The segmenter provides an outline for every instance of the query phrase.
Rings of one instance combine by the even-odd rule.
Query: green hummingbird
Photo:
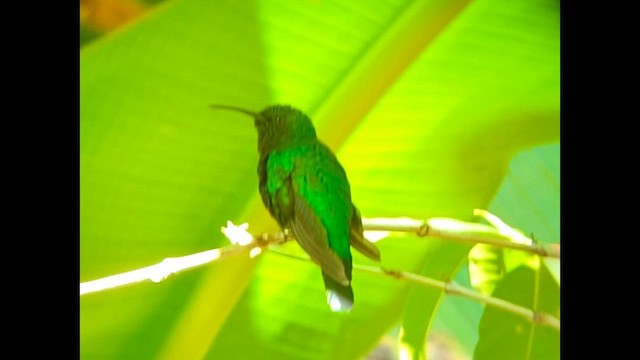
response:
[[[328,305],[335,312],[349,311],[353,307],[354,297],[351,284],[352,263],[351,246],[373,260],[380,261],[380,252],[376,246],[364,238],[361,217],[351,199],[350,187],[345,171],[331,150],[317,138],[315,129],[309,117],[299,110],[287,105],[272,105],[258,113],[227,105],[211,105],[211,107],[236,111],[252,116],[258,133],[258,143],[259,161],[258,166],[259,190],[263,203],[282,229],[290,230],[301,247],[322,270]]]

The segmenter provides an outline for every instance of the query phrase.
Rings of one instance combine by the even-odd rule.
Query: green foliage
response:
[[[559,185],[560,179],[559,156],[559,143],[532,148],[517,154],[510,164],[509,170],[489,208],[511,225],[523,229],[536,229],[541,241],[559,244]],[[469,269],[471,284],[480,291],[538,311],[544,311],[559,318],[559,261],[549,258],[541,262],[537,256],[513,250],[478,244],[469,252]],[[519,358],[559,359],[559,337],[557,331],[543,326],[536,326],[503,311],[487,308],[480,323],[480,339],[475,350],[474,359]],[[539,237],[531,235],[535,240]]]
[[[316,125],[319,137],[335,151],[351,182],[353,200],[363,216],[449,217],[471,221],[473,208],[487,208],[503,180],[512,156],[524,148],[559,141],[559,6],[558,1],[520,0],[354,2],[343,0],[306,2],[278,0],[234,1],[165,1],[136,21],[81,47],[80,63],[80,281],[86,281],[153,264],[167,257],[184,255],[228,244],[219,229],[229,220],[250,223],[250,232],[259,233],[277,229],[258,196],[256,136],[252,121],[207,108],[210,103],[229,104],[257,111],[274,103],[290,103],[307,113]],[[423,357],[426,337],[443,301],[442,292],[354,270],[355,309],[348,315],[329,312],[318,267],[267,252],[256,259],[232,258],[179,274],[159,284],[143,283],[83,296],[80,302],[80,356],[89,359],[155,358],[312,359],[351,359],[364,357],[392,327],[402,326],[401,349]],[[470,246],[430,238],[390,237],[379,242],[383,267],[413,272],[441,280],[453,279],[468,255]],[[537,295],[551,291],[545,266],[535,271],[520,266],[496,283],[495,294],[532,308]],[[530,202],[512,204],[494,212],[510,224],[547,241],[559,242],[536,224],[518,224],[532,207],[548,215],[553,229],[559,218],[546,198],[533,194]],[[484,330],[496,325],[508,340],[519,320],[487,310],[483,315],[476,355],[498,353],[511,345],[488,338]],[[557,331],[524,323],[529,354],[554,353]],[[529,285],[532,277],[541,281],[520,299],[507,280],[512,275]],[[376,264],[355,252],[354,264]],[[288,242],[281,250],[299,254],[299,246]],[[538,300],[538,308],[555,312],[554,304]],[[478,319],[480,309],[470,306],[471,316]]]
[[[480,360],[487,359],[534,359],[547,360],[560,359],[560,338],[557,330],[547,327],[535,325],[528,321],[499,309],[487,308],[480,322],[479,340],[474,353],[474,359]],[[494,292],[495,296],[537,311],[542,311],[560,317],[560,300],[559,285],[545,266],[531,266],[522,265],[505,276]]]
[[[490,207],[496,214],[500,214],[501,219],[511,225],[521,229],[532,229],[531,237],[547,243],[559,243],[560,238],[559,217],[559,187],[560,179],[559,156],[559,144],[552,144],[534,148],[517,154],[512,161],[508,172]],[[501,249],[490,245],[478,244],[473,247],[469,254],[469,260],[471,285],[485,294],[491,294],[496,285],[505,275],[523,264],[537,261],[537,257],[522,252],[509,249]],[[554,267],[559,265],[552,260],[545,262],[546,266]],[[537,235],[532,232],[534,228]]]

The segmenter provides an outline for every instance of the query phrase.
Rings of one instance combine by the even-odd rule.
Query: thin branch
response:
[[[363,227],[365,231],[392,231],[412,233],[422,237],[430,236],[469,243],[482,243],[530,252],[541,256],[560,257],[559,251],[551,247],[535,245],[532,240],[506,225],[493,215],[483,210],[476,210],[475,214],[485,218],[497,227],[482,224],[465,222],[448,218],[431,218],[427,220],[418,220],[406,218],[399,218],[391,219],[387,218],[363,219]],[[171,275],[184,270],[204,265],[211,262],[240,254],[247,253],[252,257],[257,256],[264,248],[282,243],[290,239],[290,235],[281,233],[256,235],[251,234],[247,231],[248,223],[237,226],[228,221],[227,226],[220,229],[230,239],[232,245],[180,257],[167,258],[155,265],[79,284],[81,295],[147,280],[159,282]]]
[[[363,228],[368,231],[391,231],[411,233],[421,237],[431,236],[454,241],[473,244],[481,243],[506,248],[516,249],[546,257],[560,258],[560,250],[549,244],[537,245],[531,240],[516,230],[501,222],[501,227],[494,227],[483,224],[467,222],[449,218],[432,218],[425,220],[419,220],[407,218],[363,218]],[[494,220],[498,218],[484,210],[475,210],[476,215],[483,215]]]
[[[166,258],[159,263],[146,267],[135,270],[106,277],[91,281],[80,283],[80,295],[86,294],[112,288],[143,281],[150,280],[156,283],[162,281],[172,274],[191,268],[197,267],[208,263],[235,255],[243,252],[247,252],[255,246],[239,245],[231,245],[222,248],[209,250],[185,256],[179,257]]]
[[[426,286],[444,290],[445,293],[462,297],[482,303],[514,314],[522,317],[534,323],[547,326],[560,330],[560,320],[553,316],[542,312],[538,312],[507,301],[502,299],[484,295],[470,289],[463,287],[452,281],[448,282],[441,281],[407,272],[395,271],[368,266],[354,265],[354,268],[372,273],[378,273],[422,284]]]
[[[560,329],[560,320],[549,314],[532,310],[499,298],[484,295],[470,289],[463,287],[452,281],[446,282],[423,276],[407,272],[386,269],[379,267],[353,264],[353,269],[379,275],[388,276],[396,279],[407,280],[428,287],[442,290],[448,294],[461,297],[485,304],[489,306],[503,310],[522,317],[531,322],[537,324],[551,327],[559,331]],[[307,261],[311,259],[282,252],[274,249],[272,252],[282,256],[298,260]]]
[[[80,295],[91,293],[147,280],[158,282],[162,281],[171,275],[184,270],[204,265],[208,263],[241,254],[248,253],[250,257],[255,257],[266,247],[287,241],[287,235],[282,233],[253,236],[247,232],[247,224],[236,226],[229,222],[226,227],[221,228],[224,234],[232,240],[232,245],[180,257],[174,257],[166,258],[159,263],[139,269],[106,277],[91,281],[80,283]]]
[[[80,284],[80,295],[86,294],[146,280],[160,282],[172,274],[236,255],[248,253],[250,257],[255,257],[268,247],[281,244],[291,239],[288,233],[264,234],[258,236],[252,235],[247,231],[248,224],[235,225],[229,221],[221,230],[231,241],[232,245],[180,257],[166,258],[158,264]],[[397,231],[415,233],[419,236],[437,236],[445,238],[476,243],[485,243],[538,253],[534,245],[522,244],[522,239],[517,243],[512,242],[510,237],[497,232],[487,225],[461,222],[453,219],[435,218],[424,221],[404,218],[400,219],[363,219],[364,230],[374,230]],[[535,323],[560,329],[560,321],[551,315],[526,308],[501,299],[483,295],[472,290],[460,286],[453,282],[445,282],[407,272],[389,270],[379,267],[366,266],[354,264],[353,269],[410,281],[426,286],[443,290],[445,293],[459,296],[486,304],[515,314]],[[300,260],[311,260],[274,250],[278,254]],[[508,231],[515,231],[509,227]],[[520,246],[513,248],[513,244]]]

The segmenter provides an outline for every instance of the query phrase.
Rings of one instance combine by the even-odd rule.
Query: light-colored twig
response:
[[[445,282],[407,272],[395,271],[368,266],[354,265],[354,269],[356,269],[372,273],[383,274],[397,278],[404,279],[430,287],[441,289],[447,294],[459,296],[485,304],[514,314],[522,317],[534,323],[547,326],[560,330],[560,320],[553,316],[542,312],[537,312],[533,310],[510,302],[502,299],[485,295],[459,285],[453,281]]]
[[[248,227],[247,223],[237,226],[228,221],[227,226],[222,228],[223,233],[232,240],[232,244],[221,248],[208,250],[180,257],[174,257],[166,258],[157,264],[127,272],[101,278],[96,280],[80,283],[80,295],[86,294],[147,280],[158,282],[162,281],[171,275],[187,269],[194,268],[217,260],[248,253],[250,257],[255,257],[266,247],[286,241],[287,237],[282,233],[253,236],[246,231]]]
[[[559,331],[560,329],[560,320],[549,314],[532,310],[499,298],[484,295],[470,289],[463,287],[452,281],[446,282],[408,272],[399,271],[386,269],[381,267],[360,265],[354,264],[353,269],[378,275],[388,276],[397,279],[410,281],[424,286],[442,290],[448,294],[458,296],[494,307],[522,317],[531,322],[537,324],[551,327]],[[310,259],[274,250],[273,253],[293,259],[305,261],[310,261]]]
[[[536,245],[533,241],[514,229],[501,222],[497,217],[484,210],[475,209],[474,214],[491,219],[492,223],[500,224],[500,227],[493,227],[485,224],[466,222],[449,218],[432,218],[425,220],[419,220],[407,218],[362,218],[364,230],[407,232],[422,237],[430,236],[455,241],[473,244],[481,243],[506,248],[515,249],[547,257],[560,258],[560,251],[550,245]]]
[[[155,282],[159,282],[165,279],[172,274],[191,268],[197,267],[213,261],[228,257],[243,252],[247,252],[255,246],[239,245],[232,245],[221,248],[209,250],[185,256],[179,257],[166,258],[157,264],[127,272],[114,275],[87,282],[80,283],[80,295],[86,294],[112,288],[147,280]]]
[[[363,227],[365,231],[391,231],[412,233],[422,237],[431,236],[474,244],[480,243],[509,248],[530,252],[541,256],[560,257],[559,250],[546,246],[539,246],[516,230],[509,227],[493,215],[483,210],[475,210],[475,214],[483,217],[496,227],[482,224],[465,222],[448,218],[431,218],[427,220],[418,220],[407,218],[363,218]],[[257,256],[264,248],[287,241],[291,236],[282,233],[255,235],[250,234],[247,230],[248,224],[242,224],[237,226],[228,221],[227,226],[220,229],[230,239],[232,245],[180,257],[167,258],[157,264],[131,271],[95,280],[81,283],[80,288],[80,295],[86,294],[142,281],[149,280],[156,282],[162,281],[170,275],[228,257],[247,253],[252,257]]]
[[[172,274],[232,256],[248,253],[250,257],[258,256],[265,248],[285,242],[291,238],[288,234],[279,233],[273,234],[252,235],[247,231],[248,224],[235,225],[230,222],[220,230],[230,239],[232,245],[175,258],[166,258],[158,264],[80,284],[80,295],[86,294],[146,280],[160,282]],[[489,244],[522,250],[542,255],[560,257],[558,253],[534,245],[532,241],[520,233],[501,222],[498,218],[487,212],[483,213],[476,209],[476,213],[488,219],[496,228],[485,225],[444,218],[433,218],[423,221],[408,218],[392,219],[381,218],[373,219],[363,219],[364,230],[409,232],[422,236],[435,236],[458,241]],[[446,293],[459,296],[486,304],[520,316],[535,323],[560,329],[560,321],[551,315],[525,308],[502,299],[484,295],[460,286],[453,282],[445,282],[411,273],[385,269],[380,267],[366,266],[354,264],[353,269],[414,282],[426,286],[443,290]],[[273,251],[281,255],[300,260],[310,260],[305,258],[280,252]],[[501,227],[500,231],[495,229]]]

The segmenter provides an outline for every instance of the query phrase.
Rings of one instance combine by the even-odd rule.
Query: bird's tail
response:
[[[332,311],[337,312],[347,312],[351,310],[354,302],[354,296],[351,284],[345,286],[335,280],[323,271],[322,270],[322,275],[326,291],[328,305],[329,305]],[[344,262],[346,275],[351,282],[351,278],[352,264],[351,260],[345,260]]]
[[[380,261],[380,252],[378,248],[372,243],[365,238],[363,234],[363,228],[360,214],[356,207],[352,205],[353,209],[353,213],[350,226],[350,245],[364,255],[371,259],[376,261]]]

